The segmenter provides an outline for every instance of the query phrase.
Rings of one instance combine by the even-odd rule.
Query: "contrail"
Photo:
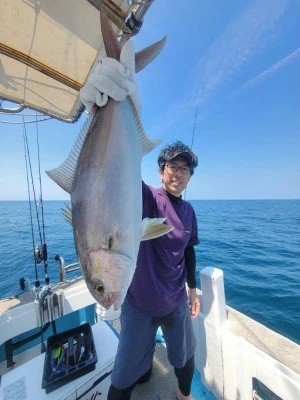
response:
[[[235,95],[239,94],[242,92],[252,87],[267,78],[271,75],[278,70],[282,68],[288,63],[297,57],[300,56],[300,48],[297,48],[296,50],[270,67],[252,79],[247,82],[236,91],[232,94]]]
[[[156,124],[157,128],[152,129],[161,132],[162,128],[167,129],[176,124],[180,118],[191,127],[195,108],[200,106],[198,118],[202,119],[211,113],[211,109],[207,110],[205,107],[210,107],[213,99],[225,83],[229,82],[242,67],[246,63],[265,46],[270,39],[270,33],[276,30],[276,24],[285,13],[289,6],[291,0],[267,0],[263,1],[257,0],[252,2],[247,6],[238,14],[231,19],[203,56],[202,54],[189,77],[193,82],[185,96],[172,103],[169,108],[168,112],[163,115],[161,122]],[[236,92],[231,95],[235,96]]]

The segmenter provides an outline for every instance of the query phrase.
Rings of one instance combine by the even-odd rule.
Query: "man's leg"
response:
[[[196,341],[194,333],[188,304],[186,303],[163,319],[162,325],[161,325],[166,342],[169,362],[174,368],[178,380],[179,392],[178,392],[180,400],[185,398],[190,399],[194,399],[190,394],[192,378],[194,371],[194,354],[196,346]]]
[[[188,397],[190,396],[191,385],[193,377],[195,365],[194,367],[194,357],[187,361],[187,362],[183,368],[174,368],[175,374],[178,380],[178,386],[180,391],[179,396],[182,397],[181,395]]]
[[[153,353],[155,346],[155,339],[157,327],[153,322],[151,317],[146,315],[133,306],[126,300],[122,306],[120,321],[121,323],[121,332],[114,366],[111,377],[112,385],[108,394],[108,400],[128,400],[136,382],[150,370],[152,363]]]

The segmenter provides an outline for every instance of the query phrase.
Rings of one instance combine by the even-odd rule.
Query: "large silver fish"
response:
[[[113,305],[117,310],[122,303],[132,279],[135,268],[140,241],[158,237],[173,229],[164,224],[162,220],[152,220],[142,221],[141,166],[141,157],[160,143],[150,140],[145,134],[135,107],[129,96],[121,103],[110,98],[103,108],[94,107],[86,124],[88,128],[82,129],[67,160],[60,167],[46,172],[54,181],[71,195],[73,231],[77,254],[87,286],[97,302],[107,309]],[[102,34],[107,56],[119,60],[121,50],[107,17],[102,11],[101,16]],[[164,39],[136,54],[136,71],[140,70],[156,57],[164,45]]]

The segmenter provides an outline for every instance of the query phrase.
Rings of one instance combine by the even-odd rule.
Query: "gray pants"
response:
[[[114,386],[118,389],[124,389],[132,385],[151,368],[153,354],[155,347],[155,340],[157,328],[161,326],[166,343],[168,359],[171,365],[176,368],[182,368],[193,357],[196,345],[196,341],[192,327],[189,308],[186,302],[178,309],[164,317],[151,317],[142,312],[125,300],[121,313],[121,333],[114,367],[111,378]]]

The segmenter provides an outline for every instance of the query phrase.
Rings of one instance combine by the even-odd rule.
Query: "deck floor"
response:
[[[168,361],[166,348],[164,344],[157,341],[153,361],[153,368],[151,378],[146,382],[142,384],[137,384],[134,389],[131,396],[131,400],[177,400],[177,394],[178,386],[176,377],[173,368]],[[216,400],[214,396],[202,385],[200,378],[200,374],[195,372],[194,378],[192,384],[192,394],[196,400]],[[112,327],[119,333],[121,328],[119,319],[111,322]]]
[[[131,400],[177,400],[177,379],[175,375],[173,367],[168,362],[166,349],[164,344],[157,342],[153,362],[153,369],[151,378],[145,383],[136,385],[132,393]],[[13,297],[0,301],[0,309],[1,313],[30,302],[34,301],[34,293],[24,293],[19,296]],[[197,388],[196,392],[192,392],[196,400],[212,399],[203,395],[206,390],[201,388],[200,392]],[[75,280],[71,283],[57,285],[59,289],[65,289],[66,287],[73,286],[80,283]],[[120,324],[119,320],[111,321],[111,324],[117,332],[120,332]],[[6,373],[6,362],[0,365],[4,369],[3,373]],[[40,351],[40,346],[37,346],[37,351]]]
[[[131,398],[133,400],[177,400],[177,380],[173,369],[168,362],[166,350],[164,346],[160,343],[157,343],[154,357],[153,366],[153,370],[152,375],[149,381],[142,384],[136,385],[133,391]]]
[[[153,360],[153,368],[151,378],[146,382],[142,384],[137,384],[134,389],[131,396],[132,400],[177,400],[177,379],[175,375],[173,367],[168,362],[166,347],[161,343],[157,342]],[[121,328],[119,319],[112,322],[113,327],[119,334]]]

